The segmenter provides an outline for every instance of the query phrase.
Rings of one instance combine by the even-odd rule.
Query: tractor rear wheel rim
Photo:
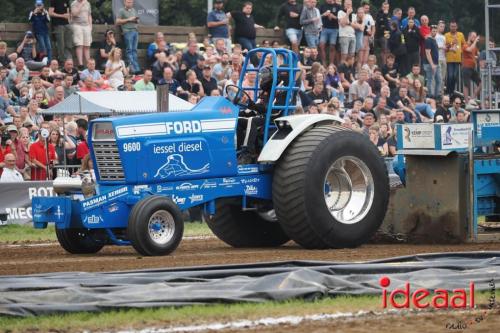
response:
[[[336,160],[329,169],[325,176],[324,187],[324,196],[327,207],[333,217],[339,222],[346,224],[354,224],[362,220],[370,210],[373,203],[374,193],[374,183],[372,175],[366,164],[358,158],[353,156],[345,156]]]
[[[157,244],[162,245],[167,244],[172,238],[175,232],[175,222],[172,214],[165,210],[159,210],[154,213],[151,216],[148,223],[148,232],[151,240]]]

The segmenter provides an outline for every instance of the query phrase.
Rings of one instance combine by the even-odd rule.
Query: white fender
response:
[[[284,138],[278,129],[264,146],[258,158],[258,162],[265,163],[276,162],[285,150],[294,139],[313,125],[320,122],[328,122],[340,124],[344,122],[340,117],[327,114],[316,114],[310,115],[304,114],[306,115],[295,115],[277,118],[274,123],[278,123],[282,121],[287,122],[287,126],[292,130]]]

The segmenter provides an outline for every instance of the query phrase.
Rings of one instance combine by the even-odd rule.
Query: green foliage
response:
[[[31,0],[9,0],[5,1],[0,1],[0,22],[27,22],[30,11],[34,9],[35,1]]]

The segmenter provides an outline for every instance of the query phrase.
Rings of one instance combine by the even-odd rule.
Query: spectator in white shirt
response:
[[[24,180],[22,174],[15,168],[16,166],[16,157],[11,153],[7,153],[4,160],[5,165],[3,169],[3,172],[0,178],[0,182],[21,182]]]

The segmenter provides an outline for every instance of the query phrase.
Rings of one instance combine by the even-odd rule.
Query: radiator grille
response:
[[[115,141],[94,141],[93,145],[95,157],[97,164],[97,168],[99,172],[100,180],[107,181],[123,181],[125,177],[117,146]]]

